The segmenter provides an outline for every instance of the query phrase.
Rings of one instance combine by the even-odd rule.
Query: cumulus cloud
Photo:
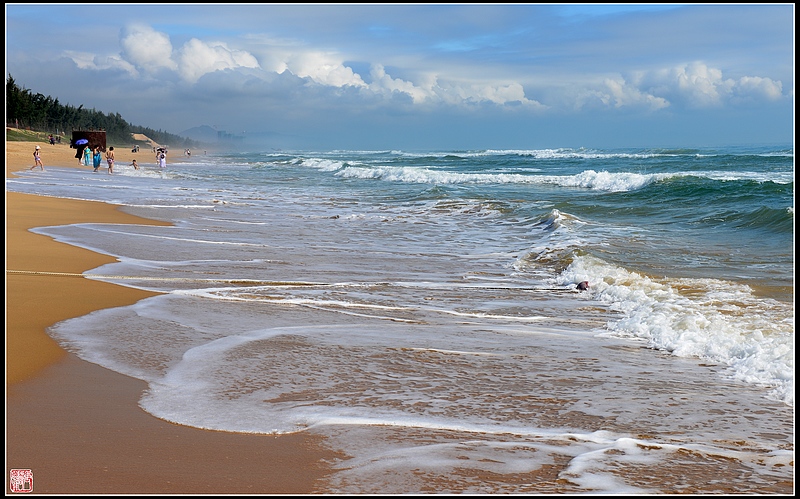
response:
[[[701,62],[695,62],[685,65],[648,71],[634,71],[626,76],[607,77],[600,83],[571,91],[575,95],[573,109],[579,110],[585,108],[639,108],[653,111],[677,105],[694,109],[713,108],[744,102],[775,101],[782,98],[782,83],[771,79],[752,76],[743,77],[739,79],[725,78],[721,69],[711,67]]]
[[[696,62],[685,67],[668,70],[667,78],[675,82],[677,91],[686,98],[693,106],[700,107],[716,106],[720,104],[723,96],[729,94],[734,83],[731,79],[723,80],[722,71],[714,68],[710,68],[704,64]]]
[[[414,103],[420,103],[431,97],[433,93],[422,88],[416,86],[412,83],[398,78],[393,78],[387,74],[383,65],[379,64],[374,64],[370,70],[370,75],[372,82],[369,86],[370,90],[379,94],[385,93],[398,92],[404,93],[409,95]]]
[[[383,65],[376,64],[371,67],[370,75],[371,79],[369,89],[377,94],[388,95],[394,93],[407,94],[416,105],[425,102],[433,103],[437,102],[457,106],[466,104],[470,105],[478,103],[493,103],[500,106],[510,104],[521,104],[539,108],[546,107],[539,103],[526,97],[523,86],[518,83],[500,84],[472,83],[440,81],[436,75],[428,74],[421,75],[417,83],[393,77],[387,73]]]
[[[307,77],[320,84],[337,87],[349,85],[361,87],[366,87],[365,82],[350,68],[344,65],[341,59],[331,54],[317,51],[307,51],[299,50],[287,56],[282,65],[293,74],[302,77]]]
[[[182,46],[178,53],[179,62],[178,66],[181,77],[188,82],[195,82],[205,74],[226,69],[243,68],[258,68],[259,64],[254,56],[245,51],[231,49],[223,42],[206,43],[194,38]]]
[[[64,55],[72,60],[78,68],[82,69],[97,70],[118,69],[126,72],[130,75],[134,77],[138,76],[138,72],[134,66],[121,58],[117,56],[98,56],[84,52],[64,51]]]
[[[538,108],[543,107],[539,102],[526,98],[523,86],[517,82],[500,84],[459,82],[440,85],[436,75],[422,74],[417,83],[389,75],[381,63],[371,65],[369,85],[335,53],[310,49],[283,41],[260,39],[262,65],[253,53],[230,48],[225,42],[206,42],[194,37],[175,51],[168,35],[145,25],[133,24],[123,30],[120,41],[122,50],[119,62],[127,62],[129,68],[151,74],[164,69],[175,72],[187,83],[194,84],[204,75],[221,70],[256,69],[280,74],[284,71],[322,86],[339,88],[352,87],[364,89],[389,98],[399,94],[407,95],[413,103],[438,102],[450,105],[493,103],[497,105],[520,104]],[[89,63],[84,56],[80,61],[84,68]],[[265,84],[270,78],[265,74],[262,79]]]
[[[160,69],[176,70],[178,66],[172,58],[173,48],[168,35],[157,31],[146,25],[134,24],[123,28],[120,41],[122,49],[122,57],[130,63],[146,73],[152,73]]]
[[[72,60],[79,69],[97,69],[97,66],[95,62],[95,55],[92,53],[72,51],[66,50],[68,51],[64,51],[64,55]]]
[[[724,78],[722,69],[710,67],[702,62],[693,62],[682,66],[641,73],[636,78],[636,84],[653,94],[658,95],[675,102],[679,102],[691,108],[700,108],[719,107],[729,103],[745,100],[760,101],[773,101],[782,98],[782,84],[767,78],[752,76],[746,76],[738,79]]]
[[[452,105],[473,104],[483,104],[490,103],[500,106],[514,105],[515,106],[522,105],[532,109],[543,109],[547,107],[535,100],[527,98],[524,88],[520,83],[509,83],[505,84],[453,82],[449,83],[441,82],[436,89],[437,95],[445,102]]]
[[[636,106],[634,107],[642,107],[651,110],[661,109],[670,106],[666,99],[643,92],[638,88],[628,83],[623,79],[609,79],[604,80],[604,85],[607,92],[601,94],[601,100],[606,104],[616,108]]]
[[[762,97],[767,100],[774,101],[779,100],[782,96],[782,84],[780,81],[776,82],[768,78],[746,76],[738,80],[734,88],[737,94],[745,98],[752,97]]]
[[[474,95],[473,99],[477,99],[481,101],[486,101],[501,105],[512,103],[520,103],[526,105],[537,107],[541,107],[541,104],[526,97],[524,89],[522,85],[518,83],[513,83],[505,85],[489,85],[473,86],[472,89]]]
[[[332,96],[359,95],[375,104],[375,99],[415,104],[443,104],[449,106],[491,105],[532,109],[558,108],[578,110],[589,108],[660,110],[672,106],[695,108],[710,108],[745,102],[774,101],[783,98],[781,82],[758,76],[747,76],[736,79],[724,77],[722,70],[697,61],[679,66],[595,78],[590,82],[565,81],[546,90],[505,77],[503,82],[492,82],[485,73],[472,80],[467,78],[449,79],[446,70],[420,73],[413,80],[392,76],[379,61],[370,65],[369,85],[336,52],[316,50],[291,41],[259,37],[248,41],[259,56],[220,41],[209,42],[194,37],[176,50],[168,35],[143,24],[132,24],[123,29],[120,36],[121,54],[103,57],[75,52],[67,54],[80,69],[119,69],[135,77],[143,74],[152,76],[163,71],[172,72],[190,85],[196,84],[203,76],[224,71],[235,72],[221,77],[246,76],[247,86],[258,85],[265,91],[277,81],[274,76],[282,74],[297,76],[296,90],[313,88],[337,90]],[[528,98],[530,94],[537,95],[538,99]],[[360,90],[352,95],[348,89]]]
[[[149,75],[164,69],[175,72],[185,81],[193,83],[204,75],[215,71],[238,68],[259,68],[258,60],[251,54],[242,50],[231,49],[225,42],[204,42],[194,37],[175,51],[168,35],[141,24],[133,24],[123,28],[120,40],[122,50],[121,56],[132,65]]]

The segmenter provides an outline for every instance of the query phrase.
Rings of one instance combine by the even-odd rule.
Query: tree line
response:
[[[130,124],[118,113],[105,114],[94,109],[85,109],[82,103],[77,107],[67,104],[61,104],[58,99],[38,93],[34,94],[30,89],[18,86],[10,74],[6,84],[6,124],[10,126],[60,135],[65,135],[73,130],[105,130],[107,141],[115,143],[132,143],[132,134],[143,134],[160,144],[168,144],[182,148],[196,148],[200,146],[199,142],[160,130]]]

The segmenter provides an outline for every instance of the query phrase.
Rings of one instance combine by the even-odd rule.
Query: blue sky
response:
[[[499,4],[283,4],[6,4],[6,72],[21,86],[68,104],[120,115],[130,123],[177,134],[201,124],[253,139],[269,134],[272,147],[320,149],[524,149],[562,147],[689,147],[794,143],[794,4],[710,5],[654,4]]]

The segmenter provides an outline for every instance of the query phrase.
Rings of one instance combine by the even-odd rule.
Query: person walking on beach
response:
[[[41,149],[39,145],[36,145],[34,151],[33,156],[35,160],[35,164],[30,169],[32,170],[38,166],[39,167],[43,170],[43,164],[40,157],[40,149]]]
[[[83,151],[84,163],[85,166],[92,166],[92,149],[87,146],[88,147],[85,147]]]
[[[93,153],[93,158],[94,172],[97,172],[100,166],[102,158],[101,151],[100,153],[99,147],[95,147]]]
[[[158,162],[160,167],[162,168],[166,168],[166,151],[162,151],[158,157]]]
[[[108,174],[113,174],[113,167],[115,159],[114,152],[114,148],[115,147],[111,146],[106,153],[106,158],[108,166]]]

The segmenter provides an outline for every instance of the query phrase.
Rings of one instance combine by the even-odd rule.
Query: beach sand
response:
[[[46,328],[60,321],[104,308],[130,305],[153,294],[143,291],[75,276],[116,259],[55,241],[48,237],[29,232],[30,228],[83,222],[106,223],[162,224],[124,213],[113,205],[6,192],[6,439],[7,495],[10,491],[8,478],[11,468],[33,471],[33,493],[58,494],[157,494],[305,494],[314,493],[316,481],[330,472],[329,464],[335,456],[317,436],[302,434],[278,436],[228,433],[181,426],[155,418],[139,408],[138,401],[147,384],[84,361],[62,350],[46,333]],[[70,146],[31,142],[6,142],[6,177],[33,165],[33,150],[38,143],[44,167],[80,167]],[[127,147],[116,147],[117,164],[130,164],[134,157],[141,165],[154,162],[147,149],[134,154]],[[170,163],[182,160],[171,156]]]

